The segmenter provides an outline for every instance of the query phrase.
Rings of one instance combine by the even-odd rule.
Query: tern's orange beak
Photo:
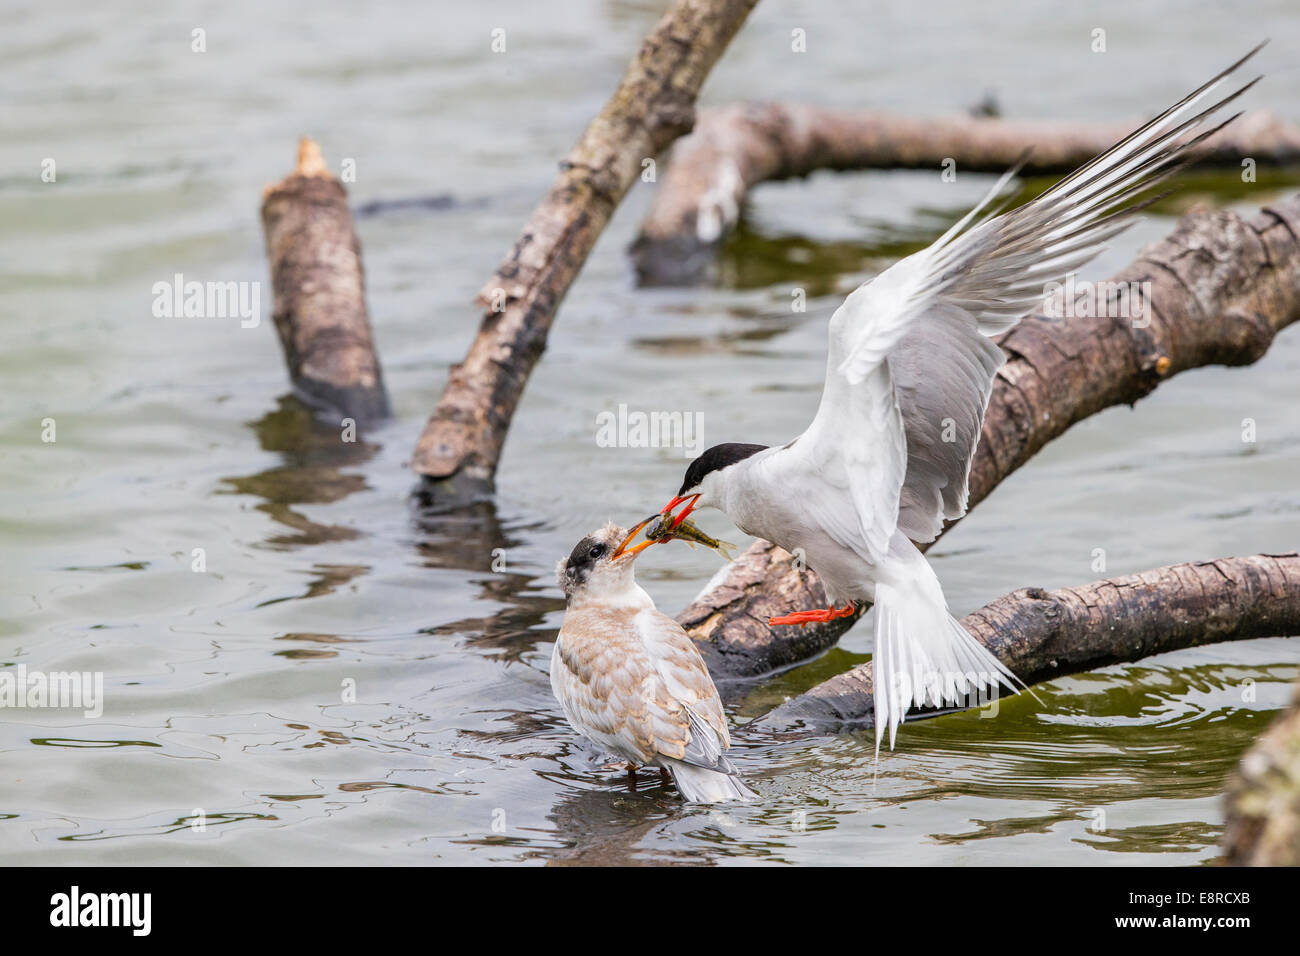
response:
[[[680,514],[676,515],[670,528],[677,528],[693,510],[701,494],[694,495],[678,496],[673,498],[660,513],[663,516],[670,516],[673,509],[684,502],[689,502]]]
[[[635,526],[620,544],[612,556],[611,560],[617,559],[624,555],[632,557],[658,541],[652,540],[647,540],[629,549],[628,545],[656,516],[651,516]]]

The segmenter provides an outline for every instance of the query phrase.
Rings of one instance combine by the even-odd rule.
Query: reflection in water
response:
[[[1198,821],[1185,821],[1176,823],[1129,827],[1122,829],[1108,829],[1094,836],[1076,838],[1077,842],[1096,849],[1128,854],[1159,852],[1190,853],[1199,852],[1217,843],[1221,827]]]
[[[1271,714],[1233,707],[1238,688],[1229,667],[1162,668],[1157,666],[1101,672],[1039,687],[1043,708],[1031,701],[1004,702],[1002,713],[989,720],[967,711],[909,725],[910,739],[895,752],[883,752],[873,774],[872,732],[821,738],[784,738],[733,728],[733,754],[763,799],[756,805],[708,809],[683,805],[671,786],[627,793],[616,773],[601,770],[601,757],[575,738],[557,758],[563,771],[543,775],[563,789],[549,817],[564,848],[543,854],[555,863],[626,863],[685,858],[708,863],[724,855],[782,858],[785,849],[820,832],[861,847],[865,860],[874,849],[896,853],[897,841],[943,848],[1036,835],[1090,849],[1124,854],[1168,852],[1214,858],[1221,829],[1215,814],[1225,778]],[[695,845],[711,843],[715,852],[680,853],[678,846],[687,831]],[[1294,677],[1294,667],[1269,668],[1281,689]],[[964,815],[954,807],[991,808],[997,816]],[[1210,753],[1204,746],[1206,724],[1214,724],[1217,743]],[[1136,709],[1153,719],[1136,725],[1122,715]],[[1090,718],[1097,714],[1116,715],[1103,725]],[[1149,690],[1134,694],[1134,679]]]
[[[722,249],[718,263],[719,283],[722,287],[740,290],[797,286],[805,290],[809,299],[850,291],[843,286],[845,277],[880,271],[895,260],[887,254],[889,248],[898,247],[904,255],[924,248],[932,239],[901,238],[892,242],[887,240],[880,246],[859,241],[819,241],[796,235],[773,236],[757,230],[742,220],[732,237]]]
[[[515,4],[536,55],[509,76],[477,54],[473,4],[438,30],[440,56],[428,56],[430,30],[388,31],[382,52],[352,18],[315,18],[312,43],[284,44],[275,29],[243,35],[243,52],[264,66],[196,87],[193,58],[150,56],[143,76],[106,22],[70,35],[60,18],[29,17],[0,36],[6,60],[47,95],[7,101],[6,140],[25,155],[81,156],[71,189],[51,189],[32,175],[5,178],[4,290],[13,309],[2,357],[13,413],[0,421],[9,604],[0,618],[0,663],[106,674],[106,717],[30,709],[0,719],[0,860],[24,864],[395,864],[511,862],[1064,863],[1212,860],[1222,784],[1234,758],[1285,701],[1297,645],[1265,642],[1214,650],[1184,652],[1169,669],[1146,666],[1052,684],[1043,710],[1009,702],[995,721],[957,714],[911,725],[899,750],[874,763],[871,733],[766,741],[736,727],[737,761],[763,802],[718,812],[685,805],[650,772],[635,792],[562,722],[545,674],[561,603],[551,566],[593,522],[663,501],[666,456],[592,447],[592,415],[617,404],[702,410],[716,440],[768,429],[783,441],[805,426],[824,373],[825,321],[848,288],[934,238],[993,182],[987,175],[944,185],[931,173],[827,175],[759,188],[720,260],[721,285],[684,290],[636,290],[624,255],[640,211],[617,216],[566,298],[551,350],[533,373],[511,436],[498,504],[412,516],[405,503],[414,477],[402,467],[448,364],[461,359],[473,326],[466,306],[550,178],[538,157],[561,154],[592,114],[587,77],[573,81],[575,49],[612,85],[659,12],[654,4],[616,2],[614,17],[556,19],[539,4]],[[1295,431],[1285,415],[1300,357],[1289,333],[1252,369],[1197,372],[1054,443],[945,548],[958,600],[1031,583],[1082,581],[1094,544],[1132,571],[1208,553],[1280,549],[1297,536]],[[338,106],[338,143],[408,128],[413,84],[441,103],[439,133],[365,155],[350,199],[361,209],[368,299],[398,420],[349,442],[288,396],[275,331],[224,321],[156,321],[149,313],[149,286],[179,270],[205,280],[266,279],[255,188],[284,171],[284,131],[327,101]],[[1147,29],[1132,3],[1111,12],[1151,47],[1124,78],[1078,83],[1078,70],[1038,59],[1017,114],[1124,116],[1155,100],[1172,56],[1207,59],[1222,29],[1198,38]],[[935,33],[936,84],[890,83],[895,108],[923,114],[970,72],[960,49],[979,24],[959,3],[942,11],[960,28]],[[768,681],[723,684],[749,718],[860,659],[870,640],[862,629],[840,650]],[[709,81],[718,103],[752,94],[772,51],[761,7]],[[1173,204],[1204,196],[1252,212],[1279,192],[1270,169],[1249,185],[1231,171],[1183,179]],[[860,43],[823,44],[803,85],[848,90],[863,77]],[[717,565],[711,560],[658,569],[648,588],[666,609],[684,607]],[[872,55],[886,76],[914,68],[906,28],[885,21]],[[1172,228],[1172,203],[1111,250],[1107,272]],[[430,144],[453,195],[492,201],[392,205],[382,197],[426,195]],[[227,0],[210,12],[225,33],[264,13],[264,4]],[[1295,118],[1283,84],[1264,84],[1251,101]],[[112,100],[81,96],[87,70],[118,79]],[[1261,442],[1243,448],[1236,423],[1259,416]],[[854,5],[814,5],[828,30]],[[58,445],[38,441],[43,416],[58,417]],[[1256,681],[1260,703],[1244,703],[1233,682]],[[1276,8],[1279,32],[1295,31],[1300,16]],[[191,573],[194,547],[204,547],[209,574]],[[506,95],[526,122],[492,108]]]
[[[423,508],[417,504],[414,510],[414,523],[420,536],[416,548],[426,567],[471,571],[493,571],[495,562],[509,549],[519,544],[524,539],[507,535],[498,517],[495,503],[491,501],[477,501],[452,510],[435,510]]]
[[[805,290],[808,297],[847,293],[868,274],[882,271],[897,260],[925,248],[970,210],[966,207],[918,207],[906,223],[881,218],[858,222],[856,233],[870,239],[835,240],[758,227],[743,218],[720,252],[716,277],[720,286],[738,290],[799,287]],[[1037,196],[1056,180],[1021,180],[1008,205],[1019,205]]]
[[[635,791],[628,787],[616,794],[613,787],[592,790],[589,785],[571,789],[562,795],[547,816],[555,826],[556,835],[564,844],[563,848],[546,856],[551,865],[582,865],[603,866],[670,862],[674,859],[701,861],[701,855],[686,849],[640,849],[639,845],[644,837],[658,825],[675,814],[679,807],[675,789],[661,782],[657,773],[641,772]]]
[[[340,469],[364,464],[377,454],[378,446],[365,442],[360,433],[341,425],[336,428],[318,421],[309,408],[291,394],[279,398],[277,409],[251,424],[264,451],[281,453],[284,465],[252,475],[225,479],[232,493],[254,495],[265,500],[256,507],[278,523],[294,530],[295,534],[270,536],[265,543],[269,547],[286,550],[334,541],[345,541],[357,538],[362,533],[353,528],[315,523],[292,508],[295,504],[331,504],[367,487],[364,476],[342,473]]]
[[[442,788],[433,788],[416,784],[387,781],[358,781],[339,784],[338,791],[346,793],[362,793],[380,790],[401,790],[417,792],[434,795],[446,795],[451,792]]]
[[[878,272],[904,257],[925,248],[969,211],[969,206],[918,206],[906,222],[887,219],[867,219],[857,222],[857,235],[870,238],[828,239],[790,231],[783,222],[776,229],[743,218],[719,252],[714,279],[720,287],[738,290],[776,288],[785,293],[792,285],[806,290],[807,297],[846,293],[870,273]],[[1268,192],[1289,190],[1300,184],[1300,169],[1264,167],[1256,170],[1257,180],[1248,181],[1212,170],[1181,172],[1168,188],[1169,195],[1151,205],[1151,214],[1178,217],[1197,204],[1220,205],[1236,201],[1255,203]],[[1039,196],[1061,178],[1048,176],[1019,179],[1008,199],[1007,208],[1013,208]]]
[[[469,580],[479,589],[478,600],[497,609],[487,616],[453,620],[424,629],[422,633],[437,635],[464,635],[467,646],[496,651],[490,657],[501,660],[517,660],[541,642],[554,640],[555,630],[542,628],[546,616],[564,608],[564,599],[543,593],[552,583],[537,576],[508,570],[504,556],[523,541],[527,533],[537,530],[539,524],[522,525],[507,532],[498,518],[495,502],[485,499],[453,509],[433,510],[415,505],[414,522],[418,535],[416,549],[426,567],[487,573]]]
[[[489,731],[462,729],[458,732],[461,738],[472,741],[487,741],[505,743],[520,741],[531,741],[561,725],[552,715],[519,710],[505,710],[497,708],[480,710],[476,713],[497,715],[493,723],[507,723],[512,728],[508,731],[496,729]],[[519,759],[542,755],[534,752],[519,752],[514,755]]]
[[[95,749],[104,748],[135,747],[161,747],[162,745],[154,741],[138,740],[78,739],[80,738],[46,737],[44,738],[32,738],[30,742],[34,745],[73,748],[91,748]]]
[[[186,834],[206,831],[207,828],[240,823],[247,820],[266,821],[276,821],[280,819],[277,815],[249,812],[223,812],[191,816],[183,816],[168,822],[144,826],[128,832],[108,828],[84,833],[67,834],[56,837],[58,841],[77,842],[108,840],[147,835],[158,835],[174,833]]]
[[[355,579],[370,571],[369,566],[355,565],[329,565],[315,564],[312,569],[312,576],[303,594],[269,599],[258,604],[260,608],[286,601],[313,598],[333,593]]]

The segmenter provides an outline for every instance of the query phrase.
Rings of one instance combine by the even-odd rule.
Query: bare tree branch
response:
[[[642,165],[695,125],[694,101],[706,77],[758,0],[677,0],[643,43],[617,90],[562,163],[560,173],[497,272],[482,289],[477,300],[484,313],[479,332],[464,361],[453,367],[441,398],[417,444],[411,466],[423,479],[423,493],[435,497],[466,498],[490,486],[509,424],[531,370],[542,353],[555,312],[622,197],[642,172]]]
[[[970,500],[972,508],[1004,479],[1074,423],[1113,405],[1132,404],[1178,372],[1207,365],[1247,365],[1264,355],[1277,333],[1300,316],[1300,196],[1293,196],[1245,220],[1230,211],[1197,211],[1186,215],[1168,237],[1147,247],[1112,283],[1150,283],[1149,324],[1126,318],[1097,318],[1081,315],[1052,320],[1036,315],[1025,320],[1002,340],[1009,359],[996,381],[971,471]],[[795,662],[831,646],[856,618],[805,627],[768,628],[768,615],[827,604],[824,592],[813,573],[795,570],[788,554],[766,542],[758,542],[736,560],[721,581],[677,617],[699,643],[715,676],[755,676]]]
[[[1182,648],[1225,641],[1300,634],[1300,554],[1293,552],[1180,564],[1050,592],[1034,588],[1019,589],[964,617],[962,624],[1028,684]],[[823,731],[873,725],[873,667],[870,661],[826,681],[774,710],[754,725],[768,730],[787,730],[796,726]]]
[[[660,180],[652,206],[630,251],[643,284],[685,284],[705,278],[721,243],[737,224],[748,191],[764,181],[806,176],[817,170],[857,170],[873,168],[940,169],[951,162],[959,172],[1003,172],[1032,147],[1025,174],[1066,174],[1095,157],[1132,130],[1132,125],[1015,121],[964,116],[916,118],[874,112],[837,110],[804,104],[744,103],[702,112],[695,131],[675,145],[666,174]],[[1201,162],[1240,169],[1245,158],[1263,167],[1300,162],[1300,128],[1266,112],[1244,116],[1201,147]]]
[[[1224,844],[1228,864],[1235,865],[1274,866],[1300,866],[1300,687],[1299,683],[1290,705],[1241,759],[1237,772],[1230,784],[1226,799],[1227,808]]]
[[[375,350],[364,296],[364,274],[360,247],[342,185],[328,172],[316,142],[305,138],[299,143],[297,170],[276,185],[265,187],[261,211],[274,292],[274,318],[292,381],[303,398],[312,406],[366,423],[384,418],[391,412]]]

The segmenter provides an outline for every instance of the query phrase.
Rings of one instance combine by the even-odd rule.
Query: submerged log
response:
[[[317,410],[365,423],[384,419],[391,413],[365,304],[364,277],[360,246],[342,184],[329,173],[317,144],[306,137],[300,141],[297,169],[277,185],[265,187],[261,211],[274,294],[274,318],[292,381],[300,396]]]
[[[1050,592],[1032,588],[1019,589],[966,616],[961,623],[1028,685],[1173,650],[1232,640],[1300,635],[1300,552],[1180,564]],[[825,732],[873,726],[873,668],[870,660],[824,682],[773,710],[753,726],[771,731],[810,730]]]
[[[718,248],[738,222],[747,193],[761,182],[806,176],[817,170],[924,169],[939,171],[952,162],[957,172],[1005,172],[1031,147],[1024,174],[1063,174],[1075,170],[1132,131],[1133,125],[1016,121],[963,116],[916,118],[874,112],[837,110],[804,104],[743,103],[703,112],[695,131],[676,145],[651,208],[630,251],[642,284],[686,284],[706,277]],[[1201,163],[1239,169],[1247,158],[1260,166],[1300,163],[1300,128],[1265,112],[1243,116],[1199,149]]]
[[[464,500],[490,488],[507,430],[530,372],[543,351],[556,310],[621,199],[642,172],[644,160],[651,159],[695,125],[694,102],[700,87],[757,0],[677,0],[647,37],[613,95],[560,166],[560,172],[505,260],[480,292],[477,303],[483,314],[479,332],[464,361],[453,367],[441,397],[415,448],[411,466],[422,479],[419,496],[427,499]]]
[[[1232,865],[1275,866],[1300,866],[1300,684],[1297,685],[1291,704],[1241,759],[1237,772],[1229,785],[1224,843],[1227,862]]]
[[[1247,365],[1263,356],[1279,331],[1300,317],[1300,196],[1292,196],[1245,220],[1231,211],[1195,211],[1186,215],[1168,237],[1147,247],[1112,283],[1150,283],[1150,306],[1142,320],[1078,316],[1057,319],[1030,316],[1001,340],[1009,359],[996,380],[970,475],[970,503],[972,508],[1010,474],[1076,422],[1111,406],[1133,403],[1179,372],[1207,365]],[[715,677],[752,677],[787,666],[831,646],[857,617],[799,628],[767,626],[769,614],[826,605],[825,594],[813,573],[796,569],[787,553],[766,542],[758,542],[736,560],[718,582],[676,618],[695,637]]]

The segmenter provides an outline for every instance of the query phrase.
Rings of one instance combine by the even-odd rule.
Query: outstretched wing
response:
[[[1207,120],[1250,88],[1256,80],[1219,99],[1217,95],[1227,77],[1257,52],[1258,48],[1031,202],[998,216],[992,207],[1020,165],[1007,172],[981,203],[927,249],[902,260],[849,295],[831,319],[826,384],[815,420],[784,456],[773,456],[772,465],[808,514],[841,543],[869,561],[882,557],[896,528],[915,540],[932,541],[946,520],[959,517],[966,511],[969,470],[995,373],[1004,359],[987,337],[1003,332],[1043,300],[1045,288],[1091,260],[1111,237],[1131,224],[1131,214],[1152,201],[1148,190],[1190,161],[1188,152],[1240,114],[1204,130]]]
[[[969,472],[996,372],[1005,363],[1005,355],[994,342],[979,332],[969,313],[956,306],[937,303],[923,321],[916,322],[887,358],[906,438],[906,472],[898,501],[898,529],[914,542],[932,542],[941,530],[945,519],[959,518],[967,511]]]

